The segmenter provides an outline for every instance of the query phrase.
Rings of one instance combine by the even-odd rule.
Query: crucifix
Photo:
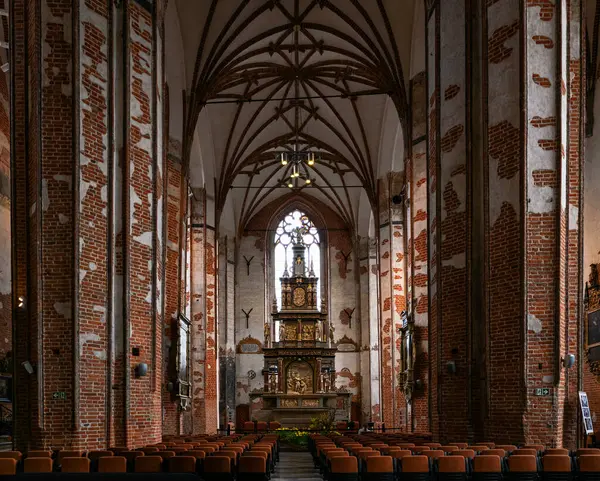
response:
[[[348,317],[349,323],[349,328],[352,328],[352,317],[354,312],[356,308],[354,308],[350,310],[348,309],[344,309],[344,311]]]
[[[352,253],[352,250],[351,250],[347,253],[349,254],[346,254],[342,251],[340,251],[340,252],[344,259],[344,270],[347,271],[347,267],[348,261]]]
[[[241,309],[244,314],[246,318],[246,328],[249,328],[249,321],[250,313],[252,312],[253,308],[247,312],[243,309]]]
[[[255,256],[250,257],[249,259],[245,256],[243,256],[245,261],[246,261],[247,267],[247,274],[249,277],[250,273],[250,264],[254,257]]]

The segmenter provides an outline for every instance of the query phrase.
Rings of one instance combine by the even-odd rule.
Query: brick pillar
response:
[[[373,380],[371,374],[371,361],[370,357],[372,338],[370,331],[370,318],[369,314],[370,302],[370,297],[369,282],[371,276],[369,266],[369,237],[358,239],[358,262],[359,278],[358,282],[359,294],[358,296],[360,309],[359,317],[362,321],[360,324],[360,360],[361,384],[360,388],[361,398],[361,405],[362,419],[363,423],[371,421],[372,415],[372,388]]]
[[[216,335],[216,255],[214,227],[207,225],[206,191],[202,189],[195,189],[192,204],[192,214],[191,228],[192,232],[191,255],[191,294],[192,326],[191,331],[192,353],[192,371],[193,393],[192,406],[193,434],[215,433],[218,427],[217,378],[218,373]]]
[[[529,0],[521,12],[516,0],[500,0],[486,6],[483,20],[484,64],[483,94],[488,106],[484,116],[486,143],[484,147],[485,259],[485,308],[487,319],[487,363],[486,396],[488,421],[485,428],[486,437],[513,442],[536,442],[576,447],[578,370],[565,371],[560,360],[569,352],[581,357],[578,351],[581,266],[579,262],[580,152],[580,133],[581,39],[579,2],[543,2]],[[535,388],[549,388],[550,396],[535,396]],[[526,69],[522,68],[522,55],[526,60]]]
[[[367,346],[369,350],[368,359],[370,367],[368,371],[370,379],[370,405],[371,409],[368,419],[373,422],[382,422],[381,392],[381,365],[380,360],[381,356],[380,351],[381,342],[380,335],[380,325],[379,320],[381,316],[379,308],[380,304],[379,281],[379,265],[377,240],[373,231],[373,238],[369,237],[368,242],[368,260],[367,264],[368,270],[368,329]]]
[[[442,2],[431,9],[428,22],[429,172],[430,335],[432,431],[443,440],[467,438],[473,435],[510,443],[536,442],[574,447],[577,434],[577,404],[578,372],[561,367],[561,361],[569,352],[579,356],[580,269],[581,100],[581,12],[579,2],[554,2],[498,0],[482,3],[482,16],[465,17],[469,4]],[[481,43],[484,58],[474,82],[470,78],[474,71],[463,60],[471,57],[465,37]],[[477,116],[472,124],[482,140],[480,157],[470,159],[471,136],[468,128],[472,114]],[[475,272],[482,285],[472,287],[483,299],[470,299],[470,278]],[[482,109],[468,103],[468,89],[476,89],[475,98],[482,97]],[[484,187],[474,186],[471,176],[474,161]],[[550,388],[550,396],[535,396],[535,388]],[[474,229],[471,213],[477,202],[478,225]],[[446,367],[448,361],[455,361],[457,373],[451,375]],[[468,376],[476,377],[479,381],[467,383]],[[477,243],[470,242],[475,232]],[[473,28],[482,34],[473,36]],[[478,314],[470,314],[476,305]]]
[[[188,191],[187,183],[182,170],[180,143],[173,139],[169,143],[169,153],[167,161],[167,250],[165,268],[166,272],[165,279],[166,284],[165,301],[164,335],[165,341],[163,348],[163,367],[165,375],[162,388],[163,404],[163,434],[178,435],[187,433],[183,424],[184,415],[179,409],[179,404],[175,396],[168,389],[168,383],[175,383],[176,377],[175,367],[177,354],[177,330],[178,316],[180,312],[185,316],[185,304],[181,294],[186,277],[179,272],[184,269],[187,256],[187,227],[184,222],[187,217]]]
[[[235,308],[234,304],[235,292],[235,242],[231,237],[225,236],[219,240],[219,265],[222,270],[222,275],[219,275],[219,324],[218,336],[219,342],[219,408],[220,414],[219,425],[225,430],[228,422],[233,422],[235,418],[235,407],[236,403],[235,394],[236,383],[235,334]]]
[[[29,63],[14,62],[15,134],[27,144],[16,143],[13,160],[16,173],[14,193],[15,246],[15,296],[24,298],[24,307],[17,313],[16,356],[15,442],[20,447],[102,449],[115,442],[136,446],[160,439],[161,413],[160,407],[161,353],[157,323],[162,323],[163,259],[162,205],[163,189],[162,116],[161,30],[157,16],[132,0],[115,9],[112,1],[74,3],[69,0],[30,2],[14,1],[15,55]],[[121,72],[122,56],[116,18],[126,19],[129,57],[127,71]],[[141,361],[149,366],[148,376],[135,380],[132,370]],[[21,363],[27,360],[33,364],[36,373],[28,375]],[[131,358],[129,347],[140,347],[140,357]]]
[[[412,395],[411,418],[407,427],[411,430],[423,432],[429,431],[429,398],[428,315],[429,311],[428,292],[427,211],[427,144],[426,140],[427,126],[427,97],[425,72],[421,72],[411,79],[412,133],[411,155],[406,164],[406,195],[409,200],[407,204],[407,265],[408,311],[415,323],[414,340],[415,348],[413,374],[414,381],[420,381],[420,387],[415,389]]]
[[[468,439],[471,429],[469,418],[470,408],[468,382],[470,373],[469,338],[470,325],[469,306],[469,267],[470,262],[469,225],[470,198],[469,194],[470,168],[468,141],[470,124],[468,115],[469,83],[466,59],[469,54],[466,40],[469,0],[451,0],[437,3],[429,13],[427,28],[429,123],[429,190],[430,300],[430,316],[431,388],[432,432],[441,439]],[[455,367],[454,373],[449,370],[449,362]]]
[[[579,390],[583,390],[584,340],[584,329],[580,321],[583,315],[583,310],[580,289],[584,266],[583,261],[582,234],[583,204],[583,141],[584,123],[582,103],[585,98],[581,95],[585,85],[583,20],[585,15],[580,1],[567,1],[567,18],[568,28],[563,36],[568,42],[565,52],[569,69],[566,75],[566,92],[568,123],[567,193],[568,213],[566,217],[568,237],[567,248],[567,263],[568,267],[565,291],[568,299],[565,332],[566,337],[565,350],[576,355],[577,363],[573,370],[566,373],[564,419],[563,445],[567,447],[577,446],[582,433],[582,427],[578,422],[578,400],[576,394]]]
[[[400,315],[406,307],[406,302],[403,205],[394,205],[391,198],[402,191],[404,179],[403,173],[392,172],[379,182],[380,221],[379,230],[379,269],[381,306],[380,329],[382,420],[389,428],[397,428],[405,424],[407,408],[403,392],[399,387],[400,348],[401,335],[397,332],[401,324]]]

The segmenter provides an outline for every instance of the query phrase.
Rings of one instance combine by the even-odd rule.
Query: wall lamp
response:
[[[25,297],[23,296],[19,296],[18,299],[18,308],[23,309],[25,306]]]
[[[28,374],[34,374],[35,371],[33,366],[30,361],[24,361],[22,364],[22,365]]]
[[[449,361],[446,363],[446,367],[449,374],[455,374],[457,369],[455,361]]]
[[[134,369],[136,377],[142,377],[146,376],[148,371],[148,367],[146,363],[140,363]]]
[[[566,369],[569,369],[573,367],[575,363],[575,355],[573,354],[568,354],[563,358],[561,359],[563,367]]]

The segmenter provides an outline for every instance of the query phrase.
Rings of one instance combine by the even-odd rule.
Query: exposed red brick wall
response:
[[[579,37],[569,36],[568,60],[569,70],[567,77],[568,119],[568,210],[568,284],[567,293],[568,299],[567,310],[568,314],[566,331],[567,337],[566,348],[568,352],[575,354],[581,363],[583,356],[583,347],[579,341],[583,336],[581,321],[582,310],[581,287],[584,267],[581,248],[583,227],[578,214],[583,211],[583,190],[581,184],[583,173],[583,156],[582,134],[584,127],[584,120],[581,114],[581,106],[584,101],[583,88],[585,84],[585,52],[582,27],[584,15],[581,2],[569,0],[567,18],[571,29],[577,26],[580,33]],[[574,369],[569,371],[566,386],[569,399],[565,408],[564,419],[565,431],[563,435],[563,445],[569,447],[576,446],[581,426],[577,423],[578,401],[576,394],[583,383]],[[570,216],[571,210],[575,215],[576,220]]]
[[[507,18],[505,26],[498,26],[496,10],[490,7],[486,8],[483,38],[491,38],[484,47],[486,52],[484,94],[488,104],[484,126],[487,137],[487,150],[484,161],[485,235],[485,264],[484,277],[486,281],[484,308],[488,319],[478,343],[484,345],[485,364],[480,367],[480,375],[485,381],[483,396],[487,418],[482,432],[486,438],[497,439],[503,442],[519,442],[523,437],[521,412],[524,408],[523,401],[522,363],[524,356],[523,350],[522,301],[523,291],[518,281],[521,271],[521,246],[523,241],[520,217],[520,198],[517,189],[502,188],[499,196],[495,193],[499,182],[517,182],[521,173],[521,134],[518,105],[513,102],[505,108],[501,108],[504,96],[513,94],[509,85],[496,86],[498,71],[510,69],[516,76],[519,68],[519,48],[514,48],[521,24],[518,12]],[[502,0],[495,8],[512,9],[513,3]],[[497,115],[500,110],[504,115]]]
[[[26,298],[16,333],[16,444],[22,451],[30,447],[98,449],[117,444],[135,447],[161,438],[160,386],[162,382],[161,349],[162,333],[154,323],[162,323],[162,240],[161,217],[164,186],[159,125],[152,122],[153,111],[161,112],[161,88],[152,49],[162,41],[151,14],[133,1],[124,6],[132,33],[131,70],[118,82],[133,86],[130,97],[131,119],[119,118],[115,125],[127,125],[127,152],[118,151],[113,170],[111,146],[115,136],[109,117],[109,104],[113,97],[109,63],[112,41],[108,36],[113,1],[87,0],[76,5],[67,0],[37,1],[15,1],[15,52],[29,51],[28,65],[44,65],[41,71],[15,62],[15,130],[27,143],[27,152],[20,141],[15,142],[15,234],[15,284],[18,295]],[[142,349],[139,359],[123,352],[123,314],[121,307],[125,298],[128,302],[126,320],[131,328],[131,346]],[[133,378],[133,367],[142,360],[150,366],[149,376],[139,379]],[[27,375],[20,364],[27,359],[35,366],[35,376]],[[114,174],[117,169],[126,172],[121,183]],[[126,277],[127,290],[120,289],[122,276]]]
[[[432,72],[428,77],[427,95],[428,103],[428,134],[427,167],[428,174],[427,187],[428,211],[428,241],[429,314],[429,371],[430,383],[429,391],[430,429],[435,440],[439,437],[440,402],[438,389],[440,362],[438,338],[439,334],[439,289],[440,285],[439,268],[439,234],[437,205],[438,185],[438,168],[439,156],[437,139],[439,128],[438,124],[439,94],[439,79],[434,74],[439,57],[439,27],[438,23],[439,13],[436,9],[428,20],[427,29],[428,62],[427,67],[428,72]]]
[[[174,382],[172,364],[175,360],[177,341],[177,333],[172,329],[176,327],[177,316],[180,311],[180,266],[182,249],[185,249],[185,244],[182,245],[181,239],[182,229],[181,216],[185,214],[185,185],[180,160],[169,155],[167,162],[167,177],[168,181],[167,194],[167,250],[165,279],[166,285],[164,334],[166,341],[163,363],[165,371],[165,376],[163,384],[163,421],[162,425],[163,435],[177,435],[183,432],[181,424],[182,417],[172,393],[167,390],[167,383]],[[184,201],[182,206],[182,197]]]
[[[140,348],[140,357],[135,357],[128,353],[131,370],[144,361],[149,367],[148,375],[141,378],[130,376],[129,417],[127,421],[127,442],[132,445],[141,445],[159,441],[161,437],[161,421],[162,417],[160,387],[156,385],[156,374],[162,370],[162,352],[154,337],[162,335],[162,323],[158,324],[151,307],[156,298],[153,267],[159,272],[158,258],[152,234],[156,229],[156,221],[152,202],[157,194],[155,183],[159,182],[156,165],[149,169],[154,163],[151,138],[153,117],[152,104],[153,97],[151,66],[153,34],[151,13],[132,1],[128,6],[129,26],[131,34],[130,53],[131,118],[129,127],[128,154],[130,164],[127,169],[126,185],[128,200],[132,207],[127,219],[127,294],[129,299],[128,311],[131,328],[130,348]]]
[[[107,296],[108,280],[112,277],[108,273],[109,218],[107,193],[109,179],[108,175],[109,157],[107,136],[108,130],[108,104],[109,100],[108,83],[108,4],[101,1],[86,1],[79,6],[81,51],[79,65],[80,99],[79,126],[79,182],[80,196],[75,219],[79,236],[77,306],[80,351],[78,355],[79,385],[78,392],[78,446],[85,445],[86,449],[103,449],[107,443],[107,393],[110,393],[106,375],[110,334],[107,330],[107,316],[110,300]],[[59,221],[70,226],[71,222],[64,217]]]
[[[192,405],[193,434],[215,433],[218,428],[218,393],[217,378],[218,374],[217,351],[216,298],[216,274],[217,264],[215,232],[213,227],[206,224],[207,199],[205,189],[196,189],[192,206],[191,251],[192,293],[192,379],[194,386]]]
[[[73,325],[74,262],[73,213],[73,192],[70,184],[73,173],[73,137],[75,130],[73,119],[73,65],[71,28],[72,18],[72,1],[58,0],[47,4],[49,16],[41,16],[41,51],[43,70],[33,75],[41,75],[42,90],[31,106],[41,106],[39,125],[31,134],[39,137],[36,142],[39,170],[29,179],[30,193],[34,194],[36,186],[41,186],[41,196],[32,207],[37,217],[36,227],[39,227],[37,245],[32,245],[32,253],[37,250],[39,263],[37,267],[38,283],[35,294],[39,298],[29,305],[30,311],[37,310],[38,333],[43,338],[37,358],[37,370],[43,381],[40,392],[43,412],[38,422],[41,429],[40,439],[45,446],[72,446],[79,427],[76,423],[78,412],[77,398],[79,394],[74,388],[75,369],[73,351],[77,345]],[[53,392],[66,392],[67,400],[53,400]],[[71,222],[61,223],[61,216],[65,216]],[[30,47],[39,45],[37,39]]]

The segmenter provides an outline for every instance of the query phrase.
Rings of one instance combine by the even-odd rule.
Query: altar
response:
[[[297,235],[293,247],[294,266],[291,275],[286,267],[281,278],[281,311],[274,300],[270,320],[265,322],[263,351],[264,355],[264,389],[251,394],[251,398],[262,397],[262,409],[251,413],[254,419],[268,421],[278,421],[285,427],[308,427],[312,418],[324,412],[333,413],[337,421],[349,421],[350,415],[351,393],[336,388],[335,356],[337,349],[333,342],[333,326],[329,321],[325,303],[318,309],[317,279],[311,266],[307,273],[304,247],[301,235]]]

